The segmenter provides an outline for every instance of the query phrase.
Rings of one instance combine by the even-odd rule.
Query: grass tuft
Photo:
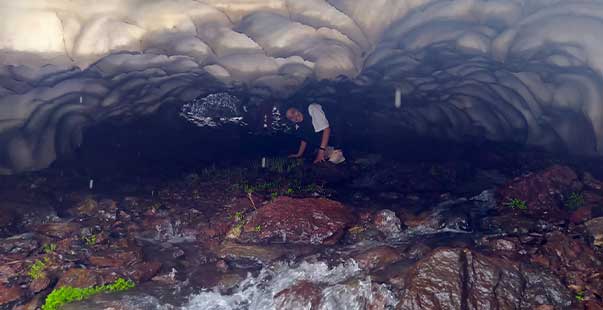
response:
[[[76,288],[68,286],[63,287],[53,290],[47,297],[44,304],[41,309],[44,310],[59,310],[64,305],[76,301],[81,301],[97,294],[104,293],[118,292],[127,290],[135,287],[135,283],[133,281],[120,278],[117,281],[111,284],[86,288]]]

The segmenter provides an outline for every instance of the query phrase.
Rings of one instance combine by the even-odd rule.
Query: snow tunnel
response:
[[[0,173],[6,174],[43,169],[59,158],[70,155],[83,143],[86,129],[109,121],[140,118],[170,106],[181,106],[196,98],[220,92],[254,95],[261,101],[286,103],[300,98],[330,105],[333,110],[350,112],[351,128],[364,128],[370,122],[376,135],[434,137],[454,141],[486,140],[518,143],[587,156],[603,156],[603,44],[598,36],[603,28],[603,5],[597,1],[523,0],[378,0],[370,2],[343,0],[176,0],[119,0],[95,1],[25,0],[0,3]]]
[[[87,310],[298,310],[603,309],[603,0],[0,0],[0,309]],[[309,137],[323,137],[302,157]]]

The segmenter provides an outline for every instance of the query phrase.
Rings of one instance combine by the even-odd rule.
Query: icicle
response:
[[[400,88],[396,88],[395,95],[395,107],[399,109],[401,106],[402,92]]]
[[[89,181],[89,189],[92,190],[94,185],[94,181],[95,180],[91,179]]]

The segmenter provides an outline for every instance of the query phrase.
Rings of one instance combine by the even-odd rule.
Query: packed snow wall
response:
[[[495,141],[511,141],[546,147],[563,147],[576,154],[603,155],[603,42],[600,38],[603,28],[603,1],[534,0],[109,0],[22,0],[0,2],[0,173],[6,174],[43,168],[81,144],[83,130],[91,124],[113,118],[133,118],[156,111],[161,104],[181,104],[201,95],[235,88],[268,90],[270,98],[287,98],[308,81],[332,80],[347,77],[351,84],[350,92],[372,100],[370,104],[340,102],[336,104],[357,104],[368,110],[377,106],[388,109],[386,121],[399,122],[418,135],[432,135],[459,140],[481,137]]]

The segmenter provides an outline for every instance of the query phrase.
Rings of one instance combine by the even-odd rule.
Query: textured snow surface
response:
[[[232,87],[264,88],[277,97],[289,97],[306,79],[317,80],[346,76],[354,81],[355,91],[370,95],[383,105],[391,105],[391,119],[404,124],[419,134],[440,136],[458,140],[479,137],[553,147],[564,147],[576,154],[603,155],[603,24],[603,1],[536,0],[127,0],[21,0],[0,2],[0,174],[45,168],[59,155],[69,153],[80,144],[85,126],[107,119],[135,117],[155,111],[160,104],[182,104],[200,96],[227,90]],[[401,97],[401,108],[395,110],[393,102],[396,88]]]

